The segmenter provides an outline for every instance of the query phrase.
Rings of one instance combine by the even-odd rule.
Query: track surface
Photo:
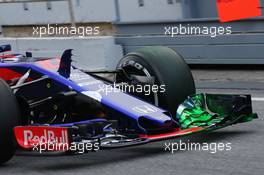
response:
[[[264,110],[264,90],[257,90],[211,89],[199,89],[200,92],[223,93],[250,93],[256,99],[253,102],[254,111],[259,114],[259,119],[252,122],[233,126],[208,134],[201,134],[181,139],[184,143],[188,141],[195,143],[232,143],[232,151],[219,151],[213,154],[208,151],[176,151],[173,155],[164,149],[165,147],[164,142],[156,143],[130,148],[107,151],[102,151],[80,156],[64,156],[56,154],[51,154],[43,156],[36,154],[22,152],[18,152],[14,159],[4,166],[0,168],[0,174],[25,174],[29,175],[34,174],[73,174],[77,175],[82,174],[127,175],[159,175],[161,174],[182,175],[261,175],[264,171],[264,122],[263,118]],[[174,139],[166,142],[179,143],[180,139]]]

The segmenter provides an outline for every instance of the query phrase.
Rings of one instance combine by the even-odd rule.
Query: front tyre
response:
[[[191,72],[188,66],[180,54],[173,50],[167,47],[159,46],[148,46],[128,54],[118,63],[117,69],[121,69],[125,72],[127,76],[136,76],[155,77],[155,85],[161,86],[165,86],[165,92],[152,93],[152,97],[140,94],[138,96],[151,103],[155,105],[163,108],[169,111],[172,115],[176,116],[176,111],[179,105],[189,96],[195,94],[195,86],[193,77]],[[123,82],[128,83],[127,78],[121,74],[116,75],[116,82],[119,83]]]
[[[18,120],[20,116],[19,107],[15,96],[9,87],[6,83],[6,82],[1,79],[0,80],[0,131],[0,165],[7,162],[8,161],[12,158],[16,150],[14,139],[13,130],[14,127],[18,125]]]

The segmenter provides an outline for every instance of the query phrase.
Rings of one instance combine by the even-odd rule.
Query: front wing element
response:
[[[179,123],[181,128],[184,129],[196,127],[215,128],[223,127],[234,124],[239,123],[247,122],[252,120],[258,118],[257,114],[252,113],[252,104],[250,95],[228,95],[206,94],[198,94],[191,96],[180,105],[177,111],[177,120]]]

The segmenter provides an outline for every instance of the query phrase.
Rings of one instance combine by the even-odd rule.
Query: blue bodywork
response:
[[[106,91],[106,88],[109,88],[111,85],[104,82],[95,78],[89,74],[85,73],[78,69],[71,68],[71,73],[68,79],[60,75],[55,71],[48,70],[40,66],[35,63],[22,63],[8,64],[4,63],[0,64],[0,68],[7,68],[18,67],[26,69],[31,69],[52,79],[57,82],[67,86],[76,92],[81,93],[94,99],[98,101],[102,104],[114,110],[119,112],[126,117],[133,120],[137,123],[138,129],[142,132],[146,132],[145,128],[140,125],[139,121],[143,118],[150,121],[155,124],[161,127],[165,125],[173,119],[165,113],[168,111],[166,111],[155,106],[123,92],[117,89],[113,90],[110,92]]]

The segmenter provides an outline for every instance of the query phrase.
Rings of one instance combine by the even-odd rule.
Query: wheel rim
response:
[[[128,75],[141,75],[145,76],[149,78],[153,77],[150,72],[152,72],[146,68],[146,67],[139,63],[135,61],[134,62],[135,64],[133,64],[126,65],[124,62],[119,65],[119,68],[123,69],[126,73]],[[152,92],[151,90],[151,95],[148,95],[147,101],[148,101],[155,105],[155,106],[159,106],[159,97],[158,92]],[[126,82],[125,78],[120,77],[116,77],[116,81],[119,83]],[[146,100],[147,95],[143,95],[144,91],[142,94],[136,93],[137,96]],[[135,65],[136,64],[143,67],[140,69],[133,65]],[[125,64],[125,66],[123,65]]]

